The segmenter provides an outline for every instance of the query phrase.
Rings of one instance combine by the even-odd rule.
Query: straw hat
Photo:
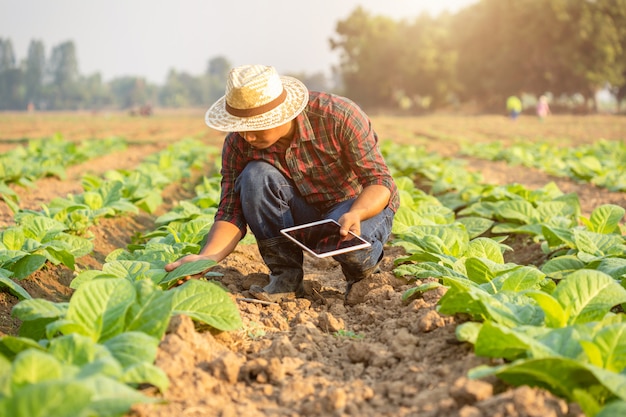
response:
[[[205,121],[208,126],[217,130],[227,132],[241,132],[270,129],[286,123],[292,120],[304,109],[308,102],[308,90],[302,82],[292,77],[284,76],[279,76],[275,68],[271,66],[257,65],[246,65],[231,69],[229,73],[224,96],[211,106],[206,113]]]

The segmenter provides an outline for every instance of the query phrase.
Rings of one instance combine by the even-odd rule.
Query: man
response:
[[[280,76],[272,66],[246,65],[231,69],[227,82],[225,95],[209,108],[204,119],[208,126],[227,133],[222,152],[222,187],[220,204],[205,244],[198,255],[188,255],[164,267],[168,272],[186,262],[207,259],[219,262],[232,252],[249,227],[256,238],[261,256],[270,270],[270,282],[266,287],[252,286],[249,293],[262,300],[275,301],[303,295],[303,251],[279,232],[283,228],[329,218],[340,222],[342,236],[347,236],[349,230],[371,242],[371,247],[335,256],[347,280],[347,294],[353,284],[369,276],[376,268],[383,256],[383,246],[390,234],[394,214],[400,204],[397,189],[378,149],[378,139],[367,116],[352,102],[345,98],[321,92],[309,92],[303,83],[292,77]]]

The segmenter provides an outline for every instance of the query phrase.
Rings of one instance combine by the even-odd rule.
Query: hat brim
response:
[[[280,126],[292,120],[303,111],[308,102],[308,90],[302,82],[295,78],[287,76],[280,77],[287,95],[284,102],[275,108],[267,112],[257,116],[249,117],[240,117],[234,116],[227,112],[225,108],[225,95],[216,101],[207,111],[205,115],[205,123],[210,127],[219,131],[228,132],[239,132],[265,130]]]

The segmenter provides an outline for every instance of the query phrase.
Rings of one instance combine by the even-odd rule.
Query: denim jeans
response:
[[[258,241],[263,241],[281,236],[280,230],[292,226],[325,219],[337,220],[349,210],[355,198],[337,203],[327,211],[322,211],[305,201],[293,183],[282,175],[275,167],[265,161],[251,161],[236,180],[235,190],[240,196],[244,216],[252,232]],[[391,233],[394,212],[388,207],[373,217],[361,222],[361,236],[371,243],[371,247],[338,255],[334,257],[348,273],[356,275],[375,266],[382,259],[384,245]]]

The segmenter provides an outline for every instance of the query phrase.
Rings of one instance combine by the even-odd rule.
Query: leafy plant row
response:
[[[237,305],[219,285],[202,280],[190,280],[179,286],[173,286],[181,277],[203,272],[215,262],[199,262],[186,265],[170,273],[164,272],[164,265],[191,251],[197,250],[212,221],[212,214],[219,199],[219,180],[205,178],[197,188],[203,193],[157,219],[158,229],[145,235],[146,243],[115,251],[108,256],[102,270],[86,270],[78,274],[71,284],[75,291],[68,303],[55,303],[40,299],[26,299],[14,306],[13,315],[23,321],[18,336],[5,336],[0,342],[0,398],[0,415],[17,416],[54,415],[89,416],[122,416],[133,404],[160,401],[144,395],[136,390],[141,384],[151,384],[164,392],[169,383],[166,375],[154,365],[157,349],[172,316],[182,314],[221,330],[233,330],[242,326]]]
[[[78,143],[66,141],[59,133],[50,138],[44,139],[30,140],[26,146],[15,148],[0,155],[0,194],[6,203],[15,211],[17,211],[18,195],[7,185],[13,183],[25,187],[34,187],[33,181],[46,176],[55,176],[61,179],[66,177],[65,171],[67,167],[81,163],[98,156],[126,149],[128,143],[123,138],[117,137],[89,140]]]
[[[505,365],[474,369],[469,376],[477,378],[492,374],[514,385],[541,386],[557,395],[580,404],[587,416],[607,416],[626,407],[625,375],[626,329],[623,312],[626,302],[626,243],[622,230],[623,208],[611,205],[600,206],[587,218],[582,217],[576,196],[563,194],[552,184],[534,192],[519,185],[484,186],[466,181],[459,187],[446,187],[443,201],[416,188],[411,177],[397,179],[401,192],[401,206],[394,223],[394,244],[405,247],[408,256],[397,260],[395,274],[415,280],[419,285],[403,294],[406,300],[438,287],[446,287],[437,307],[442,314],[466,316],[470,320],[457,328],[458,339],[474,344],[477,355],[506,359]],[[507,236],[495,233],[525,233],[533,237],[552,258],[541,267],[504,263],[503,252],[511,249],[504,244]],[[446,173],[450,163],[442,159],[437,167],[433,156],[424,171]],[[401,170],[408,173],[408,166],[424,163],[401,159]],[[446,182],[433,176],[429,177],[433,184]],[[457,213],[443,202],[451,202]],[[411,154],[408,148],[402,155]]]
[[[588,182],[612,191],[626,191],[626,167],[623,163],[626,159],[626,143],[619,141],[598,140],[591,144],[572,148],[555,146],[549,143],[537,143],[521,142],[505,148],[501,142],[463,144],[462,149],[463,154],[490,160],[502,160],[512,164],[536,168],[555,176],[566,177],[582,182]]]
[[[164,187],[189,175],[190,169],[202,166],[207,155],[214,154],[216,150],[193,140],[185,140],[180,142],[146,158],[135,170],[109,170],[102,179],[92,175],[83,176],[84,193],[54,199],[40,211],[26,210],[19,210],[14,218],[16,225],[6,228],[0,232],[0,286],[8,287],[18,297],[25,298],[29,297],[12,279],[22,280],[40,269],[48,262],[54,265],[62,264],[74,271],[75,259],[88,254],[93,250],[93,244],[87,234],[88,229],[100,218],[138,212],[140,209],[151,214],[162,202],[161,193]]]

